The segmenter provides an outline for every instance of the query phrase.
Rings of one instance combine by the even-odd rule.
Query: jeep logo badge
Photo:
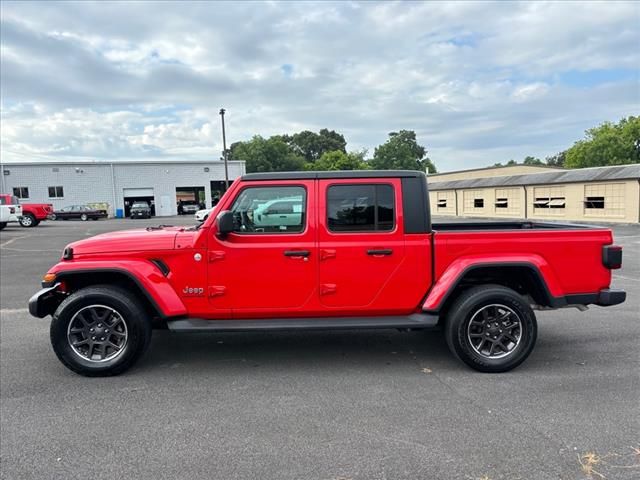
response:
[[[193,287],[185,286],[182,292],[184,296],[203,296],[204,294],[204,288],[198,287]]]

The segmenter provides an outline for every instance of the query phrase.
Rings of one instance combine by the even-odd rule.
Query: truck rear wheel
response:
[[[34,227],[36,226],[38,222],[37,221],[33,215],[29,213],[28,213],[26,214],[25,214],[21,217],[20,218],[19,222],[22,227],[29,228]]]
[[[60,304],[53,316],[50,329],[50,337],[54,351],[62,363],[72,371],[85,376],[109,376],[121,374],[134,365],[148,347],[151,337],[151,324],[144,310],[137,300],[127,292],[117,287],[106,285],[83,288],[72,294]]]
[[[537,322],[532,309],[522,296],[510,289],[499,285],[488,285],[471,288],[460,295],[447,314],[445,330],[445,335],[449,348],[456,357],[478,371],[494,373],[508,371],[520,365],[529,355],[534,347],[537,335]]]

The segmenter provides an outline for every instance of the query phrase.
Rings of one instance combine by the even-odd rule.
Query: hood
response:
[[[105,233],[69,244],[68,247],[72,247],[74,255],[93,254],[132,251],[141,251],[172,250],[175,246],[175,239],[179,232],[184,231],[184,227],[149,227],[149,229],[137,229]]]

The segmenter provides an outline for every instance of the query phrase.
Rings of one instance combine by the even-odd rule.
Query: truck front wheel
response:
[[[137,300],[126,291],[110,285],[88,287],[77,291],[64,300],[54,313],[50,329],[50,337],[54,351],[62,363],[72,371],[85,376],[110,376],[122,373],[131,367],[141,356],[147,348],[151,338],[151,324],[144,310]]]
[[[508,371],[520,365],[529,355],[534,347],[537,335],[537,323],[534,313],[523,297],[511,289],[498,285],[488,285],[471,288],[462,293],[455,301],[446,317],[445,336],[450,349],[457,358],[478,371],[494,373]]]

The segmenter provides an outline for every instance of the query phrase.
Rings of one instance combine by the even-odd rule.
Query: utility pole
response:
[[[221,107],[219,114],[221,115],[222,123],[222,127],[223,149],[223,156],[225,172],[225,189],[228,189],[229,185],[228,170],[227,149],[226,144],[225,123],[224,121],[225,109]]]

